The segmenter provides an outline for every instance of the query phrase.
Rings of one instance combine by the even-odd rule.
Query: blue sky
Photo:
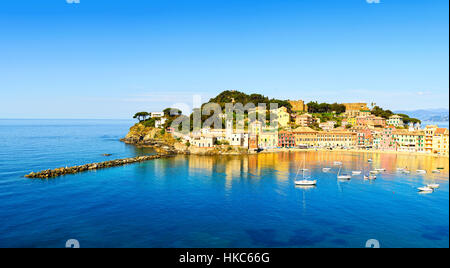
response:
[[[394,110],[409,110],[427,108],[448,108],[449,86],[449,8],[447,0],[383,0],[378,4],[370,4],[363,0],[188,0],[80,0],[80,4],[69,4],[64,0],[2,0],[0,6],[0,118],[128,118],[137,111],[156,111],[177,103],[192,105],[192,96],[199,93],[204,101],[226,89],[235,89],[250,93],[256,92],[281,99],[297,99],[338,102],[367,101]]]

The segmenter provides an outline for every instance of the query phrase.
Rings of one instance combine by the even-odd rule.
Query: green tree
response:
[[[136,113],[133,117],[134,119],[138,119],[139,122],[141,122],[145,120],[149,117],[150,114],[147,112],[140,112]]]

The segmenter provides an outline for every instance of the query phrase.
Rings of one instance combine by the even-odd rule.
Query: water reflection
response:
[[[398,176],[385,176],[391,179],[406,176],[412,177],[419,176],[426,180],[441,180],[448,181],[448,175],[449,165],[448,158],[442,158],[430,156],[420,156],[403,154],[377,153],[325,152],[310,152],[263,153],[255,155],[237,156],[202,156],[192,155],[188,157],[190,175],[201,174],[208,176],[212,176],[216,173],[224,174],[227,188],[232,186],[233,181],[250,178],[254,180],[263,179],[265,173],[270,173],[279,183],[288,182],[294,178],[298,169],[304,166],[312,171],[312,176],[319,176],[323,175],[322,169],[328,167],[332,169],[327,173],[337,173],[338,167],[332,164],[336,161],[342,162],[342,172],[349,172],[358,170],[367,173],[371,170],[383,168],[387,170],[383,174],[396,174],[399,167],[406,168],[411,171],[411,174],[398,174]],[[438,168],[442,169],[440,174],[435,174],[431,172]],[[417,174],[416,170],[426,170],[427,174]],[[373,159],[370,164],[368,159]]]

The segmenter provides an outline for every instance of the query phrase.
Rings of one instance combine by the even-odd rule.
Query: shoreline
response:
[[[369,153],[376,154],[380,153],[385,154],[397,154],[401,155],[420,156],[429,156],[439,158],[449,158],[449,156],[447,155],[430,154],[417,152],[413,152],[391,151],[370,150],[354,149],[335,149],[331,150],[325,149],[302,149],[296,148],[284,149],[279,148],[275,149],[270,149],[264,150],[258,153],[268,153],[291,152],[302,152],[306,151],[319,152],[339,152],[362,153]]]

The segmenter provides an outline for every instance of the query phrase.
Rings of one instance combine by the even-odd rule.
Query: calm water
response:
[[[383,247],[449,247],[449,176],[448,159],[387,154],[304,153],[263,154],[250,156],[218,157],[182,156],[173,158],[67,176],[47,181],[26,179],[22,176],[31,171],[149,153],[121,143],[117,140],[125,135],[132,121],[0,120],[0,234],[0,247],[64,247],[67,239],[78,239],[83,247],[363,247],[367,239],[378,239]],[[337,183],[335,169],[329,174],[320,172],[322,167],[331,166],[334,160],[342,161],[346,170],[383,167],[388,170],[373,182],[364,181],[361,177],[354,177],[350,182]],[[303,158],[318,183],[317,188],[307,189],[295,187],[293,182],[298,166],[302,166]],[[418,194],[415,188],[432,181],[440,182],[442,188],[431,194]],[[402,175],[395,172],[396,166],[428,170],[428,175]],[[431,170],[441,166],[445,168],[441,174],[431,174]],[[102,156],[103,153],[113,153],[110,158]],[[367,158],[373,158],[373,164],[367,163]]]

